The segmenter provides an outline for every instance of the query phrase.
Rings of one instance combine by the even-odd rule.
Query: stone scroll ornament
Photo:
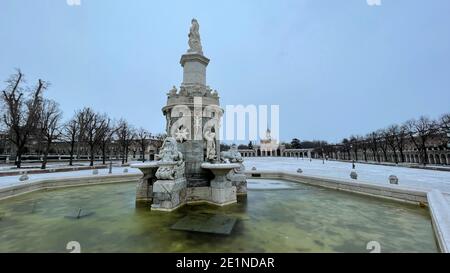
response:
[[[202,54],[203,54],[202,49],[201,41],[199,31],[199,25],[196,19],[192,19],[191,23],[192,23],[190,30],[190,33],[188,34],[189,40],[188,42],[189,46],[188,52],[196,52]]]
[[[161,151],[156,157],[158,161],[160,166],[156,173],[156,177],[160,180],[171,180],[175,179],[180,178],[184,175],[185,164],[184,162],[182,153],[178,151],[177,144],[175,138],[171,137],[167,137],[164,141],[162,146]]]

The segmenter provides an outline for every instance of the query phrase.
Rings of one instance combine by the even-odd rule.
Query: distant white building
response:
[[[270,129],[267,129],[265,138],[260,140],[260,144],[256,144],[252,147],[248,149],[239,149],[239,151],[243,157],[291,157],[312,158],[314,149],[286,149],[284,145],[279,143],[277,139],[272,138]]]

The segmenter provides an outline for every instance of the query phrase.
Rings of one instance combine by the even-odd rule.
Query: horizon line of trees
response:
[[[433,140],[442,148],[448,149],[450,133],[450,113],[446,113],[435,119],[431,119],[425,116],[421,116],[417,119],[411,119],[399,124],[393,124],[387,127],[376,130],[364,135],[352,135],[348,138],[344,138],[340,143],[333,144],[326,141],[301,141],[295,138],[290,143],[286,143],[286,148],[313,148],[322,157],[326,157],[338,152],[346,153],[348,159],[352,158],[356,161],[361,160],[368,161],[368,153],[372,153],[374,159],[378,162],[390,162],[388,155],[390,151],[393,155],[393,160],[396,164],[405,162],[405,151],[408,145],[418,151],[420,164],[424,165],[428,164],[428,153],[427,149]],[[358,153],[362,152],[363,158],[359,158]]]
[[[101,152],[103,165],[106,163],[107,151],[111,144],[116,141],[119,145],[122,164],[128,161],[129,148],[133,142],[140,147],[142,160],[145,161],[145,151],[149,144],[151,139],[156,139],[160,140],[164,138],[163,134],[153,135],[144,128],[136,128],[122,118],[117,121],[112,119],[105,113],[100,113],[89,107],[85,107],[76,111],[69,120],[63,122],[63,113],[56,101],[44,97],[44,92],[49,88],[50,83],[40,78],[34,86],[24,86],[26,82],[24,74],[18,68],[6,81],[6,87],[1,91],[0,98],[2,104],[1,115],[1,126],[7,134],[9,141],[15,146],[15,165],[20,169],[22,162],[22,157],[31,141],[37,141],[42,144],[42,163],[41,168],[45,170],[47,163],[47,158],[55,141],[60,140],[69,144],[69,165],[73,165],[74,156],[79,154],[80,145],[84,145],[89,149],[90,166],[94,166],[94,157],[97,152]]]
[[[388,156],[389,151],[393,153],[394,162],[397,164],[400,162],[405,162],[405,153],[406,145],[408,144],[417,150],[419,154],[419,162],[424,165],[428,164],[428,153],[427,149],[432,142],[438,143],[438,147],[444,148],[448,148],[449,139],[447,134],[450,133],[450,113],[446,113],[435,119],[431,119],[425,116],[421,116],[417,119],[411,119],[399,124],[393,124],[387,127],[376,130],[364,136],[353,135],[348,138],[344,138],[340,144],[342,151],[347,153],[351,158],[351,153],[353,153],[355,160],[358,161],[358,151],[362,151],[364,161],[367,161],[367,155],[368,151],[372,152],[378,162],[380,162],[382,157],[385,162],[389,161]]]

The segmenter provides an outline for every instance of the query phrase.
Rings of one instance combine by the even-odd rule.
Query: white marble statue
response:
[[[221,152],[221,160],[227,163],[242,163],[243,161],[243,159],[240,153],[236,144],[232,144],[229,150]]]
[[[200,36],[199,31],[199,25],[196,19],[192,19],[192,23],[188,37],[189,37],[189,42],[188,40],[189,47],[188,52],[197,52],[201,54],[202,54],[202,48]]]
[[[176,142],[175,138],[171,137],[167,137],[164,141],[161,148],[161,152],[157,155],[156,154],[156,159],[160,162],[160,166],[156,173],[156,177],[161,180],[170,180],[182,177],[184,174],[184,162],[182,153],[178,151]]]
[[[208,161],[214,161],[216,158],[216,146],[215,133],[209,130],[205,130],[204,137],[206,141],[207,146],[206,147],[206,157]]]

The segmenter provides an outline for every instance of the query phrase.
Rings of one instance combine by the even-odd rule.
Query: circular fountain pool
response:
[[[135,208],[135,182],[40,191],[0,201],[0,252],[66,252],[67,242],[76,241],[80,243],[82,252],[369,252],[366,247],[370,241],[380,242],[382,252],[438,252],[428,210],[417,206],[320,188],[301,184],[274,180],[261,180],[251,179],[249,183],[248,197],[236,204],[220,207],[205,205],[187,205],[172,213],[153,212],[146,208]],[[206,215],[211,214],[224,215],[238,219],[230,235],[223,235],[173,230],[172,226],[187,215]],[[86,217],[69,217],[81,207]]]

